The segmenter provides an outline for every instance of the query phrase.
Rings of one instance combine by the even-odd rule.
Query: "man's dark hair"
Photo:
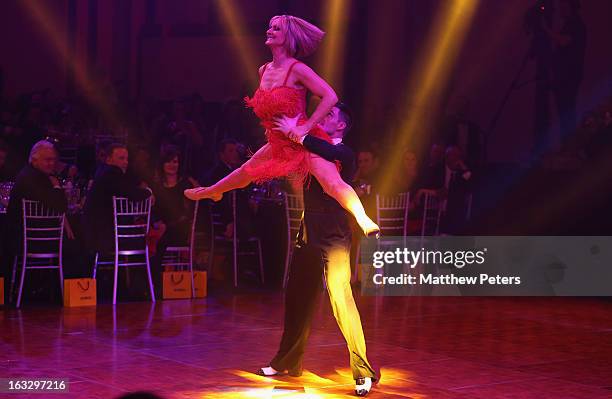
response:
[[[337,107],[339,111],[339,116],[341,119],[346,125],[345,129],[344,129],[343,133],[344,137],[347,133],[352,127],[352,113],[349,107],[344,103],[339,101],[335,105],[336,109]]]
[[[223,152],[228,144],[232,144],[237,145],[238,143],[239,142],[233,139],[229,138],[228,139],[224,139],[218,143],[217,148],[217,154],[219,154]]]
[[[111,156],[112,156],[114,150],[117,149],[128,149],[126,145],[121,143],[111,143],[105,148],[106,152],[106,158],[108,158]]]

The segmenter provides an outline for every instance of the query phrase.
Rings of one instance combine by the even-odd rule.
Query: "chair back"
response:
[[[113,196],[113,204],[115,235],[115,250],[119,251],[120,244],[128,242],[134,242],[138,240],[145,240],[149,230],[151,206],[151,198],[139,201],[132,201],[127,198]]]
[[[41,202],[23,199],[22,204],[23,228],[23,245],[24,253],[31,257],[43,258],[46,257],[56,257],[61,254],[64,224],[64,213],[50,209]]]
[[[439,233],[440,221],[443,208],[443,201],[440,201],[437,196],[426,192],[424,200],[423,215],[422,222],[421,237],[428,235],[438,235]]]
[[[288,245],[292,245],[298,235],[304,210],[304,203],[303,196],[286,193],[284,196],[284,201],[287,225]]]
[[[213,206],[211,209],[211,232],[214,240],[227,241],[228,239],[224,234],[226,225],[221,219],[221,215]],[[229,200],[231,201],[232,221],[234,224],[234,233],[236,230],[236,192],[235,190],[225,194],[229,196]]]
[[[384,195],[378,194],[376,195],[377,217],[377,223],[379,226],[383,235],[394,236],[407,236],[408,213],[410,196],[409,193],[401,193],[394,195]]]

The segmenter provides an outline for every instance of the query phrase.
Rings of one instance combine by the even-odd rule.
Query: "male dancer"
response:
[[[310,179],[304,186],[304,196],[305,212],[297,248],[294,254],[285,299],[284,331],[278,352],[268,367],[259,370],[259,374],[266,376],[283,375],[286,371],[293,376],[301,376],[303,356],[309,333],[313,314],[324,271],[333,312],[349,348],[352,373],[356,383],[355,391],[358,396],[366,396],[378,378],[366,358],[366,346],[359,313],[354,300],[350,284],[350,258],[351,230],[347,212],[331,197],[326,195],[316,179]],[[342,103],[337,103],[319,125],[332,139],[333,144],[309,135],[297,137],[289,130],[288,137],[304,146],[311,152],[331,162],[340,161],[342,179],[350,183],[355,171],[355,159],[353,151],[342,143],[343,136],[351,127],[351,117],[349,109]],[[285,118],[278,122],[286,127],[294,126],[298,119]]]

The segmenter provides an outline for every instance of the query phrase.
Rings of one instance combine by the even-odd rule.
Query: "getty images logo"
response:
[[[410,250],[406,248],[397,248],[393,251],[375,251],[373,254],[373,266],[378,269],[390,264],[398,264],[409,265],[412,269],[419,264],[426,265],[451,265],[456,268],[460,269],[468,265],[477,264],[482,265],[485,261],[485,256],[487,248],[476,250],[455,250],[457,251],[426,250],[422,248],[419,250]]]

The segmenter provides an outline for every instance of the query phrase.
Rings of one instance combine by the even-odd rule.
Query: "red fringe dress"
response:
[[[309,171],[309,152],[300,144],[294,142],[288,138],[281,132],[275,129],[274,118],[285,116],[292,118],[302,114],[298,124],[303,124],[306,120],[306,90],[286,86],[287,80],[295,63],[290,66],[282,86],[266,89],[259,87],[251,98],[245,97],[246,105],[253,109],[261,124],[266,130],[265,134],[270,148],[264,159],[258,156],[258,162],[245,164],[245,171],[258,183],[285,176],[305,181]],[[325,140],[331,143],[329,136],[319,127],[314,127],[308,134]],[[266,63],[262,76],[267,67]]]

